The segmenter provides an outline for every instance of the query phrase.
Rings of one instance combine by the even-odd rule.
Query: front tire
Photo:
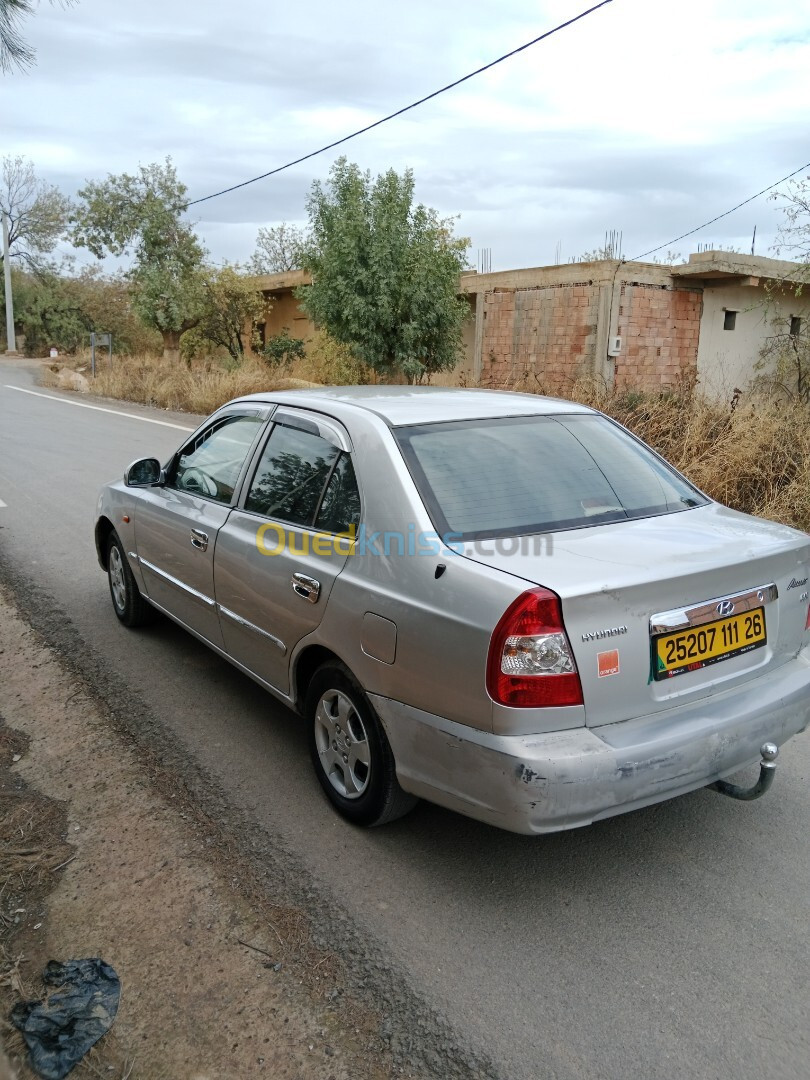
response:
[[[418,802],[415,797],[403,791],[397,780],[394,759],[383,728],[366,696],[349,671],[340,663],[330,663],[317,670],[307,691],[304,713],[309,725],[310,753],[318,779],[328,799],[343,817],[357,825],[366,826],[382,825],[406,814]]]
[[[153,618],[154,610],[141,594],[136,583],[117,532],[112,531],[108,539],[107,554],[108,579],[113,607],[116,615],[122,624],[130,628],[134,628],[145,624]]]

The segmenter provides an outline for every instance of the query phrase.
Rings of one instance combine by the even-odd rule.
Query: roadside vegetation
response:
[[[563,396],[604,411],[649,444],[707,494],[730,507],[810,531],[810,409],[799,398],[787,398],[780,392],[736,396],[729,402],[709,401],[690,383],[660,395],[608,390],[602,383],[584,379],[571,387]]]
[[[44,370],[44,382],[55,386],[62,362],[89,376],[88,333],[113,333],[113,365],[100,353],[92,389],[103,396],[206,415],[225,401],[246,393],[323,384],[425,382],[453,370],[462,352],[462,326],[469,310],[456,294],[458,275],[467,265],[468,239],[455,236],[453,221],[414,201],[414,176],[391,170],[375,178],[341,157],[323,182],[313,183],[306,206],[308,225],[275,224],[259,229],[254,254],[241,265],[214,266],[186,211],[187,192],[170,159],[85,185],[74,204],[36,178],[32,164],[18,157],[4,160],[0,202],[11,218],[17,322],[29,355],[44,356],[51,346],[59,349],[60,363]],[[760,384],[724,403],[704,399],[699,386],[687,382],[659,394],[613,389],[591,378],[571,383],[561,395],[599,408],[644,439],[711,496],[732,507],[810,530],[810,329],[802,319],[776,326],[762,357]],[[299,287],[296,299],[320,329],[305,342],[285,328],[268,338],[263,327],[272,303],[259,290],[255,275],[296,269],[309,271],[314,284]],[[778,197],[784,210],[778,253],[795,253],[810,271],[810,178],[792,182]],[[71,261],[53,262],[56,243],[66,238],[90,255],[130,260],[113,274],[86,266],[77,273]],[[542,380],[526,378],[498,388],[544,393]],[[616,255],[615,238],[606,237],[606,247],[588,255]],[[807,287],[775,282],[774,289]]]
[[[295,339],[281,340],[278,355],[249,355],[237,366],[220,357],[190,357],[186,363],[178,363],[158,353],[145,352],[125,357],[114,356],[111,367],[104,349],[97,351],[97,374],[91,385],[92,392],[102,396],[149,405],[159,408],[207,415],[225,402],[241,395],[275,389],[293,389],[327,384],[356,385],[373,381],[374,374],[352,356],[348,348],[336,342],[321,330],[300,350],[294,346]],[[43,368],[40,382],[46,386],[59,386],[58,373],[65,368],[76,371],[86,378],[90,378],[90,353],[85,350],[75,356],[57,361]]]
[[[595,379],[581,379],[553,395],[595,407],[617,420],[655,449],[711,497],[740,511],[760,515],[810,532],[810,408],[797,397],[791,398],[779,391],[737,396],[729,402],[707,401],[696,386],[687,383],[657,396],[628,390],[614,391]],[[341,385],[375,381],[375,375],[354,361],[349,352],[320,332],[304,357],[273,369],[257,359],[229,369],[214,361],[194,361],[190,368],[150,355],[135,356],[108,369],[102,359],[92,389],[101,395],[169,409],[206,415],[225,402],[246,393],[329,384]],[[540,381],[524,380],[497,388],[532,393],[547,392]],[[43,369],[43,384],[56,385],[56,366]],[[87,371],[87,360],[71,365]]]

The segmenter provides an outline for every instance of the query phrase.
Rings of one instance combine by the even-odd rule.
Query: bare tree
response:
[[[9,243],[11,256],[19,258],[32,269],[40,268],[45,256],[52,252],[60,238],[65,232],[72,207],[70,200],[55,187],[37,179],[32,161],[19,156],[5,156],[2,162],[2,177],[0,181],[0,211],[7,213],[9,224]]]
[[[0,0],[0,72],[9,73],[15,70],[23,71],[34,65],[35,53],[20,33],[20,24],[27,17],[33,14],[35,7],[33,0]],[[50,0],[51,4],[58,3],[62,6],[69,6],[76,0]]]
[[[779,204],[783,213],[783,219],[779,227],[774,251],[778,255],[788,254],[798,261],[805,264],[810,272],[810,176],[789,182],[784,191],[774,193],[770,198]]]
[[[770,196],[780,207],[783,213],[773,250],[776,255],[795,259],[785,275],[768,283],[766,287],[766,308],[774,332],[765,340],[756,368],[767,373],[763,378],[774,380],[806,403],[810,403],[810,321],[806,316],[807,292],[810,287],[810,176],[791,181],[784,189]]]
[[[255,251],[250,263],[250,268],[254,274],[265,274],[290,271],[301,268],[301,254],[305,239],[305,233],[301,228],[284,222],[277,226],[267,228],[261,227],[258,233]]]
[[[774,333],[767,337],[760,351],[759,358],[755,366],[760,373],[760,381],[781,386],[805,403],[810,403],[810,333],[807,328],[807,319],[782,314],[778,311],[770,318]]]

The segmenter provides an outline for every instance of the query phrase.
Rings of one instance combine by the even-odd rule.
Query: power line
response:
[[[810,161],[791,173],[734,206],[725,212],[671,240],[630,259],[624,261],[638,261],[666,247],[666,248],[722,219],[793,177],[804,170],[810,168]]]
[[[272,176],[345,143],[425,103],[454,88],[583,19],[594,12],[612,2],[612,0],[601,0],[601,2],[481,67],[408,105],[399,109],[372,123],[322,147],[285,164],[252,178],[203,197],[192,200],[185,204],[186,208],[205,202]]]

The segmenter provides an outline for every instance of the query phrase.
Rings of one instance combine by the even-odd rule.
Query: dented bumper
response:
[[[770,674],[702,702],[615,724],[535,735],[499,736],[467,727],[377,695],[369,695],[384,725],[395,757],[400,785],[409,792],[506,830],[530,834],[564,830],[669,799],[706,786],[760,760],[760,746],[767,740],[779,745],[806,728],[810,714],[810,663],[804,653]]]

